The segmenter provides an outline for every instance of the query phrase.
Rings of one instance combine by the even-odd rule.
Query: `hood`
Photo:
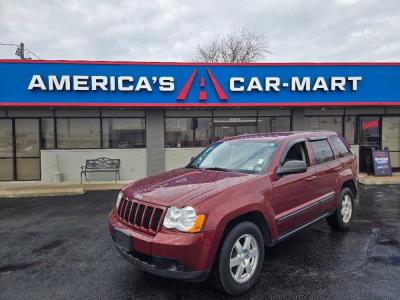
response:
[[[237,173],[209,170],[203,170],[186,168],[182,168],[146,178],[133,183],[123,188],[123,191],[126,197],[133,198],[158,205],[167,206],[173,206],[181,207],[194,204],[214,194],[240,184],[254,177],[254,175],[241,173]]]

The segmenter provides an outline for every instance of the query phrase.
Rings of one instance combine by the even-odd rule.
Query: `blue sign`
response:
[[[323,105],[330,106],[353,105],[400,105],[400,63],[309,63],[217,64],[183,63],[94,62],[76,61],[34,61],[0,60],[0,106],[178,106],[304,106]]]

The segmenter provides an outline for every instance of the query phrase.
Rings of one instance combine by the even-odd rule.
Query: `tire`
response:
[[[328,217],[327,216],[327,221],[330,226],[336,230],[345,231],[349,230],[353,218],[354,212],[354,194],[349,188],[345,187],[341,191],[340,196],[335,213]]]
[[[239,295],[245,293],[254,286],[261,271],[263,266],[264,256],[264,242],[262,234],[258,226],[251,222],[245,221],[232,228],[221,243],[221,248],[217,255],[216,262],[213,274],[213,282],[216,287],[230,295]],[[242,271],[242,276],[239,275]],[[238,246],[237,242],[241,244]],[[230,267],[231,263],[233,267]]]

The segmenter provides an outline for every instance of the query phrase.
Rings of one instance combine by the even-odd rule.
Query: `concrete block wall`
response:
[[[80,176],[81,166],[85,165],[86,159],[90,159],[102,157],[115,158],[121,159],[121,163],[120,170],[121,180],[135,180],[146,177],[146,168],[147,164],[146,149],[78,149],[74,150],[41,150],[41,170],[42,182],[54,182],[54,174],[57,170],[62,173],[63,181],[72,182],[80,182]],[[88,180],[97,181],[107,181],[114,180],[114,173],[108,172],[94,173],[88,175]]]

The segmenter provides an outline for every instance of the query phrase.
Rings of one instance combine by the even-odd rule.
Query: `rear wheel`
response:
[[[335,213],[327,218],[327,221],[330,226],[338,230],[349,230],[352,220],[354,209],[354,197],[353,193],[348,187],[344,187],[341,192],[340,197]]]
[[[218,288],[231,295],[239,295],[249,290],[256,282],[263,265],[264,255],[264,244],[262,234],[260,230],[254,223],[245,221],[235,226],[227,235],[222,243],[221,249],[218,255],[214,271],[214,282]]]

